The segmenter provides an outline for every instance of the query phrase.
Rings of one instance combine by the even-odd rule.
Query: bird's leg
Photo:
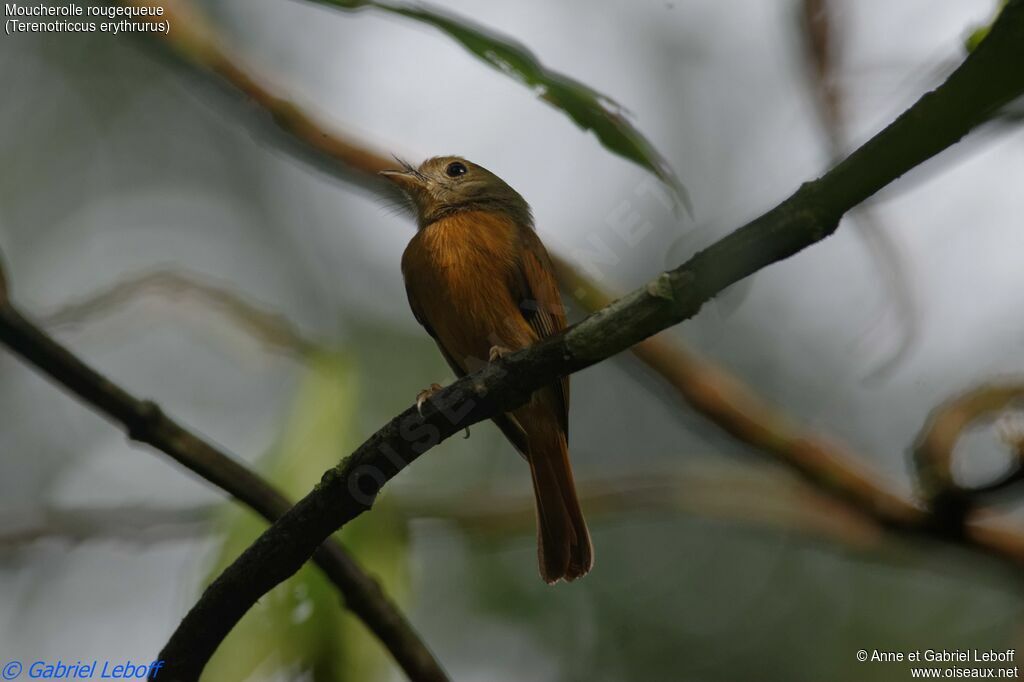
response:
[[[509,348],[496,344],[491,347],[489,353],[489,362],[493,362],[512,352]]]
[[[428,388],[419,392],[416,396],[416,407],[421,417],[423,416],[422,409],[423,404],[433,396],[433,395],[442,390],[442,386],[436,383],[432,383]]]

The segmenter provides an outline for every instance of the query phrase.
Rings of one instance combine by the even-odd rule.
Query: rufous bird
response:
[[[456,156],[430,158],[417,168],[403,162],[404,170],[381,172],[409,197],[418,219],[418,230],[404,252],[401,264],[409,302],[415,317],[431,336],[456,375],[463,376],[510,351],[521,349],[566,328],[566,317],[548,253],[535,232],[530,208],[521,195],[489,170]],[[530,465],[538,523],[538,556],[541,577],[548,583],[573,580],[586,574],[593,566],[593,549],[576,491],[568,453],[569,381],[566,377],[536,391],[525,405],[492,419]],[[440,386],[435,385],[418,396],[418,405]]]

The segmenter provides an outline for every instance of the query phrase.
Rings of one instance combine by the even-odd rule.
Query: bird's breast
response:
[[[489,349],[496,345],[518,348],[532,343],[529,328],[519,310],[518,303],[511,289],[518,263],[517,247],[519,227],[505,217],[479,212],[466,212],[439,221],[418,232],[403,254],[402,269],[411,298],[445,350],[464,366],[467,359],[486,360]]]

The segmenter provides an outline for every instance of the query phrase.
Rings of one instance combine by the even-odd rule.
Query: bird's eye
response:
[[[446,167],[446,171],[447,176],[453,178],[461,176],[467,173],[468,171],[467,167],[462,162],[452,162]]]

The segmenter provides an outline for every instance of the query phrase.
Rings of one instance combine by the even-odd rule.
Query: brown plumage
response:
[[[443,356],[458,376],[468,374],[502,353],[526,347],[565,328],[566,319],[549,257],[533,228],[530,209],[522,197],[493,173],[460,157],[438,157],[425,161],[420,167],[382,173],[404,190],[416,209],[419,230],[403,253],[402,269],[413,314],[435,340]],[[569,380],[565,378],[536,392],[526,405],[493,419],[513,445],[528,461],[532,475],[538,521],[538,551],[541,577],[548,583],[579,578],[591,569],[594,552],[577,497],[567,449],[569,396]]]

